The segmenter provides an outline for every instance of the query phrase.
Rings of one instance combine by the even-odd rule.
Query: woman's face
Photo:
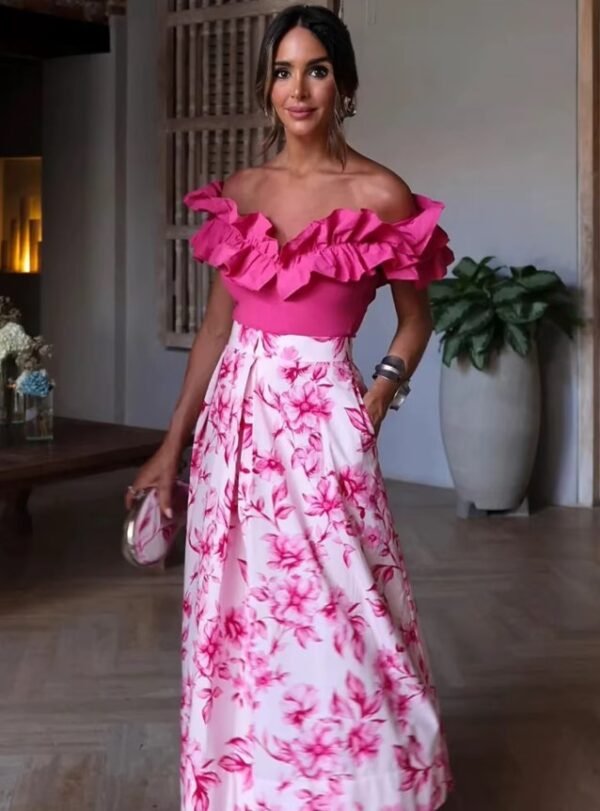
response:
[[[306,136],[322,130],[326,132],[334,112],[336,88],[332,64],[324,47],[316,37],[305,28],[295,27],[282,38],[274,56],[273,81],[271,92],[271,102],[276,113],[287,132],[302,136]]]

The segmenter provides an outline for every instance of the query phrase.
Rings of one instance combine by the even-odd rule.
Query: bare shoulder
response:
[[[225,180],[223,187],[223,196],[233,199],[241,210],[247,209],[252,207],[252,203],[256,196],[257,191],[264,179],[264,173],[260,167],[256,167],[242,169],[236,172]]]
[[[389,222],[396,222],[409,217],[415,213],[415,205],[413,193],[407,183],[398,175],[386,167],[361,155],[357,155],[356,168],[356,195],[361,199],[360,206],[374,211],[383,220]]]
[[[365,185],[365,195],[370,201],[370,207],[377,212],[381,219],[393,222],[401,220],[411,216],[415,211],[415,205],[412,191],[406,182],[390,170],[383,168],[369,177]]]

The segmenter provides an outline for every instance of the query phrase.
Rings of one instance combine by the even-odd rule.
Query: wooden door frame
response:
[[[583,313],[586,323],[578,338],[578,474],[577,498],[580,505],[589,506],[600,503],[600,92],[600,0],[578,0],[578,208],[578,252],[579,278],[583,299]]]

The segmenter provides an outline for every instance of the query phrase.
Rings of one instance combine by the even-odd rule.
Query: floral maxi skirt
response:
[[[419,632],[413,599],[377,460],[375,435],[361,396],[362,382],[352,361],[350,340],[273,335],[236,324],[213,376],[196,428],[192,459],[184,593],[181,785],[183,811],[433,811],[443,804],[451,782],[435,694]]]

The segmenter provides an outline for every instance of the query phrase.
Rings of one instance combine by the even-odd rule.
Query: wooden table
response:
[[[46,442],[28,442],[23,437],[22,426],[0,427],[0,541],[22,537],[31,530],[31,519],[27,505],[32,488],[49,482],[141,465],[157,450],[164,436],[163,431],[114,424],[59,418],[55,418],[54,440]]]

